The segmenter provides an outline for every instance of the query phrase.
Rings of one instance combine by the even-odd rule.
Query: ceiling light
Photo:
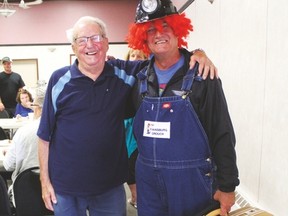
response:
[[[11,5],[9,5],[7,0],[4,0],[0,8],[0,15],[5,16],[3,17],[7,17],[12,15],[17,11],[11,7],[9,6]]]

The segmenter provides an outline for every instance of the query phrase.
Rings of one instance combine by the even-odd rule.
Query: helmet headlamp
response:
[[[160,4],[158,0],[142,0],[141,3],[141,7],[143,11],[149,14],[151,14],[155,12],[156,12],[159,7]]]
[[[149,21],[173,14],[178,14],[178,12],[176,8],[171,1],[172,0],[140,0],[140,1],[137,7],[136,12],[135,22],[137,23],[141,23]]]

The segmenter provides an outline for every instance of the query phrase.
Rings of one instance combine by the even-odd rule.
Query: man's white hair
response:
[[[78,31],[77,33],[78,27],[79,25],[85,23],[93,23],[99,26],[100,28],[100,34],[104,37],[108,36],[107,35],[107,28],[105,23],[100,19],[95,17],[89,16],[83,16],[85,17],[81,17],[74,25],[73,28],[67,30],[66,33],[67,38],[70,43],[73,44],[75,40],[78,36]]]
[[[39,107],[43,107],[45,97],[46,93],[46,87],[47,89],[46,83],[38,83],[36,89],[35,87],[35,92],[34,103],[38,105]]]

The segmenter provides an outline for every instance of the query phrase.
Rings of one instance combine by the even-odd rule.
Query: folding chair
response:
[[[10,118],[9,113],[5,110],[1,111],[0,112],[0,118]],[[10,130],[6,129],[4,130],[2,127],[2,131],[3,129],[5,133],[7,138],[5,139],[9,139],[10,135],[8,134],[10,134]]]
[[[41,186],[39,172],[39,167],[32,167],[20,173],[16,178],[13,185],[13,189],[16,208],[16,216],[35,216],[54,215],[54,213],[46,208],[44,203],[42,199]]]
[[[3,140],[8,139],[7,133],[5,131],[1,126],[0,129],[0,140]]]
[[[6,184],[4,180],[0,174],[0,216],[12,216],[12,210],[9,199],[8,194],[8,192]]]
[[[0,118],[10,118],[9,113],[5,110],[1,111],[0,112]]]

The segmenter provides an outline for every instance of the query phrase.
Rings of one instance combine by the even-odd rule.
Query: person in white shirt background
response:
[[[12,185],[9,186],[8,192],[10,196],[14,206],[15,206],[13,195],[13,184],[18,174],[31,167],[39,166],[38,153],[38,137],[36,133],[40,122],[40,118],[42,113],[42,108],[44,100],[45,94],[45,87],[41,86],[36,89],[35,94],[35,98],[33,103],[34,117],[33,121],[29,121],[28,123],[18,129],[13,137],[12,142],[6,152],[4,152],[5,156],[4,157],[3,164],[4,168],[8,171],[13,171],[11,178],[12,180]]]

